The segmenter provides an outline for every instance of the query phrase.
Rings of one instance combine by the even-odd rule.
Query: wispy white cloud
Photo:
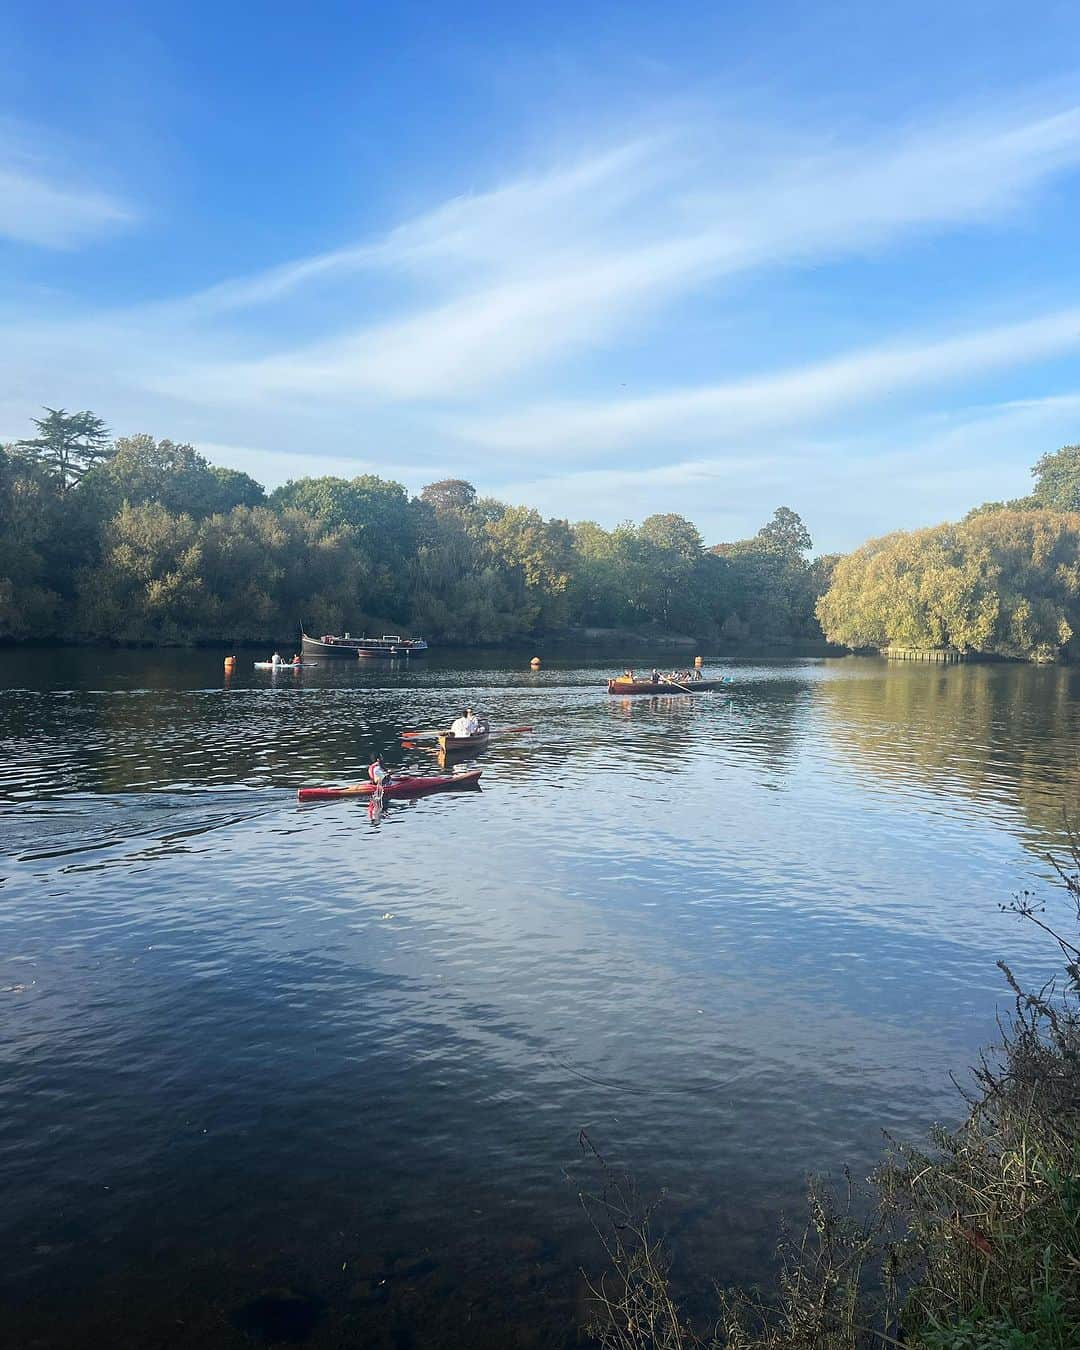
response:
[[[113,196],[86,184],[78,174],[51,161],[43,152],[27,149],[28,136],[25,131],[17,134],[10,124],[0,125],[0,237],[51,249],[65,249],[131,224],[136,217],[133,209]]]
[[[212,398],[328,395],[413,400],[472,397],[585,349],[621,341],[682,295],[752,270],[882,248],[905,235],[997,218],[1018,208],[1055,175],[1080,164],[1080,107],[1047,115],[999,115],[845,146],[811,138],[734,153],[744,133],[738,126],[681,128],[474,196],[458,198],[377,238],[213,288],[186,302],[193,315],[240,311],[255,305],[298,303],[306,289],[331,282],[340,293],[358,273],[422,279],[425,301],[406,283],[397,312],[301,346],[178,369],[168,387],[184,382]]]
[[[671,135],[634,140],[536,175],[525,176],[489,190],[459,195],[422,215],[389,230],[385,235],[286,263],[248,277],[232,279],[190,296],[181,304],[192,313],[214,314],[269,305],[321,284],[339,286],[353,278],[379,271],[421,275],[425,281],[516,273],[531,260],[548,259],[592,231],[609,225],[677,172],[679,152]]]
[[[1029,467],[1040,453],[1075,439],[1080,397],[1080,391],[1057,396],[962,408],[951,412],[902,417],[877,430],[812,437],[793,431],[785,436],[732,435],[713,455],[677,459],[657,465],[575,469],[569,467],[501,480],[500,487],[509,499],[527,501],[550,515],[592,516],[608,526],[623,518],[639,518],[658,509],[682,512],[699,524],[710,541],[748,536],[782,503],[797,507],[810,525],[819,551],[846,550],[869,536],[903,526],[909,528],[960,517],[981,501],[1022,495],[1030,489]]]
[[[358,472],[371,465],[417,486],[449,467],[563,515],[590,514],[589,501],[607,500],[607,516],[654,510],[659,499],[690,514],[711,509],[718,538],[736,491],[751,514],[788,497],[818,500],[825,481],[838,493],[841,415],[892,399],[890,418],[897,427],[914,395],[1072,351],[1080,338],[1080,306],[955,335],[879,336],[869,345],[783,369],[761,356],[755,376],[674,387],[661,373],[676,366],[681,335],[666,313],[688,294],[738,331],[740,315],[729,280],[750,275],[783,285],[782,268],[889,250],[912,238],[1007,220],[1080,162],[1080,107],[1027,110],[1015,106],[980,117],[840,140],[828,134],[770,134],[727,122],[668,125],[661,135],[558,159],[552,168],[458,196],[393,228],[165,302],[158,297],[125,311],[51,313],[36,323],[11,312],[0,326],[0,423],[17,435],[42,402],[96,407],[120,430],[146,429],[203,442],[209,452],[270,482],[311,471]],[[590,365],[628,351],[654,380],[648,397],[612,398]],[[75,241],[95,220],[92,205],[56,228],[55,242]],[[18,172],[63,193],[71,182],[24,159]],[[1016,314],[1017,299],[983,290],[971,304]],[[112,228],[129,208],[102,197],[95,228]],[[530,478],[524,464],[533,456],[574,471]],[[1039,425],[1041,436],[1066,416],[1061,408]],[[595,391],[584,399],[565,396],[569,388]]]
[[[462,438],[503,451],[530,452],[541,448],[571,456],[676,440],[712,440],[739,435],[755,428],[784,426],[922,386],[946,384],[1001,368],[1037,362],[1080,345],[1080,307],[936,341],[929,339],[862,350],[793,370],[737,382],[671,391],[645,398],[590,402],[534,404],[503,417],[463,418],[450,423]]]

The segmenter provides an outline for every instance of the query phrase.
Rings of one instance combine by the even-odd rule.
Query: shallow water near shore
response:
[[[998,906],[1022,888],[1049,895],[1048,852],[1064,846],[1064,811],[1080,809],[1080,673],[1061,668],[890,665],[871,659],[724,660],[731,689],[693,696],[618,698],[605,693],[609,665],[548,660],[533,674],[524,655],[434,653],[410,666],[327,663],[292,673],[253,672],[248,654],[228,681],[218,653],[62,651],[6,651],[0,672],[0,1281],[8,1343],[19,1346],[574,1346],[587,1305],[581,1269],[600,1270],[600,1254],[576,1198],[598,1178],[577,1144],[582,1129],[610,1162],[632,1169],[645,1193],[668,1189],[661,1213],[683,1288],[766,1277],[780,1211],[797,1212],[807,1171],[869,1170],[885,1129],[910,1138],[959,1113],[949,1071],[962,1073],[1007,1002],[997,956],[1033,981],[1053,971],[1053,952]],[[467,701],[500,726],[534,726],[482,753],[482,790],[389,804],[376,824],[361,801],[297,804],[300,784],[356,781],[378,750],[396,767],[435,769],[430,752],[400,749],[400,730],[441,726]]]

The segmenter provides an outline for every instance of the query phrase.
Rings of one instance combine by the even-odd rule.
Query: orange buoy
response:
[[[224,660],[224,669],[227,671],[231,671],[234,669],[236,660],[235,656],[227,656]]]
[[[539,657],[534,656],[530,662],[530,667],[535,670],[539,669],[541,666],[541,661]]]
[[[694,664],[697,669],[701,669],[703,665],[703,659],[700,655],[695,657]]]

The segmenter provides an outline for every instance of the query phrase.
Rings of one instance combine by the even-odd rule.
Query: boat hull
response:
[[[268,662],[255,662],[252,667],[257,670],[264,670],[279,671],[284,670],[297,671],[303,667],[300,662],[282,662],[278,663]]]
[[[394,779],[382,790],[385,798],[407,798],[476,785],[483,770],[475,769],[467,772],[448,775],[417,775]],[[306,787],[298,789],[298,801],[326,800],[347,797],[371,797],[376,790],[375,784],[369,782],[348,786]]]
[[[471,752],[485,748],[488,744],[490,737],[490,730],[477,735],[466,737],[455,737],[447,733],[438,735],[438,744],[440,752],[449,755]]]
[[[326,641],[301,634],[302,650],[305,656],[319,658],[348,659],[397,659],[422,655],[427,651],[427,643],[422,639],[397,639],[392,641],[384,639],[333,637]]]
[[[701,680],[677,683],[672,681],[653,682],[649,681],[640,681],[612,680],[608,682],[608,692],[613,695],[626,694],[647,694],[696,693],[713,691],[730,686],[732,682],[729,677],[717,680]]]

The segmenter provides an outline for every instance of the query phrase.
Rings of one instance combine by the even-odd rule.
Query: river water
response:
[[[871,659],[726,661],[735,682],[725,693],[621,700],[605,693],[607,666],[550,660],[534,675],[522,655],[432,655],[402,670],[335,663],[277,675],[253,671],[247,654],[226,682],[217,652],[6,651],[0,688],[0,1280],[5,1343],[21,1347],[238,1347],[279,1342],[321,1347],[576,1346],[588,1308],[584,1278],[603,1266],[577,1196],[599,1182],[578,1132],[650,1195],[667,1189],[660,1214],[685,1291],[766,1276],[780,1211],[797,1214],[806,1172],[869,1171],[886,1129],[910,1138],[960,1112],[949,1072],[962,1073],[1006,1002],[997,956],[1033,980],[1054,969],[1038,934],[998,908],[1022,888],[1050,896],[1046,852],[1063,847],[1063,811],[1080,808],[1080,672],[1012,666],[891,666]],[[484,752],[482,790],[391,804],[375,824],[361,801],[297,805],[299,784],[356,780],[379,749],[396,766],[437,768],[429,752],[401,752],[398,732],[443,724],[466,701],[501,726],[534,726]]]

